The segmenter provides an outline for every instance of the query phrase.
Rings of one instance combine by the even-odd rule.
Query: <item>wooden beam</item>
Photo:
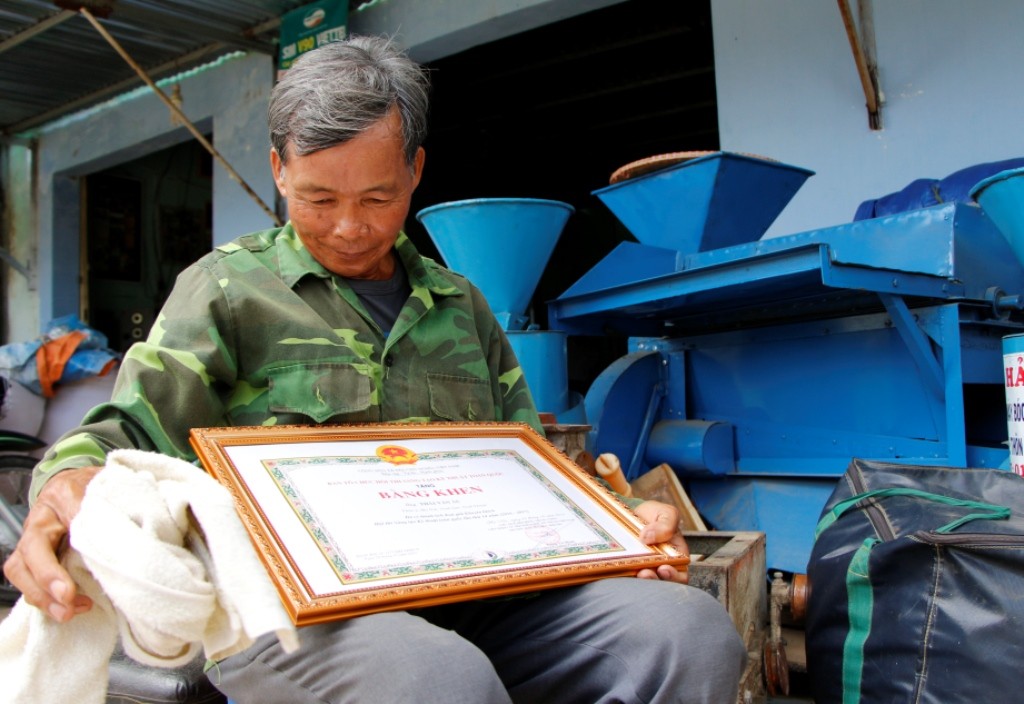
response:
[[[874,70],[870,65],[862,40],[851,11],[848,0],[837,0],[840,12],[851,48],[866,101],[866,106],[868,113],[869,125],[872,130],[881,130],[881,122],[880,109],[881,101]],[[870,11],[865,5],[861,5],[861,17],[863,22],[870,18]],[[869,27],[873,33],[873,24]]]
[[[41,33],[75,16],[78,13],[68,10],[63,10],[48,17],[0,42],[0,53],[3,53],[15,47]]]

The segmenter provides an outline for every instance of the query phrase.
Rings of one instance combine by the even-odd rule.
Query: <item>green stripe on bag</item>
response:
[[[869,571],[869,561],[871,550],[882,541],[868,537],[855,553],[848,568],[846,579],[848,606],[849,630],[844,643],[842,672],[843,704],[859,704],[864,662],[864,648],[871,629],[873,606],[873,591],[871,585]]]
[[[841,516],[860,502],[871,498],[889,496],[911,496],[949,505],[984,510],[989,513],[970,514],[937,529],[936,532],[947,533],[971,521],[981,519],[1002,520],[1009,519],[1010,511],[1008,507],[968,500],[954,498],[910,488],[893,487],[875,490],[856,495],[838,503],[820,519],[815,532],[815,539]]]
[[[846,578],[848,606],[849,629],[844,643],[842,673],[843,704],[860,704],[864,662],[864,649],[871,630],[873,610],[873,590],[871,585],[869,563],[872,549],[883,541],[875,537],[868,537],[854,554],[848,567]],[[1009,507],[968,500],[954,498],[910,488],[893,487],[870,491],[849,498],[838,503],[820,519],[815,532],[815,539],[841,516],[864,500],[878,497],[895,496],[908,496],[953,506],[976,509],[980,512],[968,514],[936,529],[936,533],[948,533],[973,520],[1007,520],[1011,513]]]

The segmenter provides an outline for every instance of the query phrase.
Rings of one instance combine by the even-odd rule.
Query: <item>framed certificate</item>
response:
[[[527,425],[510,423],[332,425],[192,429],[191,442],[206,469],[233,492],[238,511],[294,622],[299,626],[381,611],[397,610],[560,587],[612,576],[631,576],[641,569],[669,563],[683,570],[690,559],[668,544],[649,546],[638,540],[642,522],[609,491]]]

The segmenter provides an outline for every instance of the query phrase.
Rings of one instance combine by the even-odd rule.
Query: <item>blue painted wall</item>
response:
[[[1024,156],[1024,41],[1024,4],[1016,0],[969,2],[962,0],[875,0],[873,7],[880,85],[884,95],[882,131],[869,130],[865,100],[837,4],[820,0],[712,0],[720,137],[722,149],[760,154],[817,171],[769,230],[767,236],[792,233],[849,221],[861,201],[894,192],[919,177],[940,178],[972,164]],[[849,0],[855,13],[858,0]]]

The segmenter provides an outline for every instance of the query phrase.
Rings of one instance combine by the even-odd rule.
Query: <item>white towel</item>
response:
[[[259,636],[273,631],[286,651],[298,649],[298,637],[237,515],[229,492],[205,472],[187,463],[157,454],[131,450],[112,451],[105,466],[90,483],[77,518],[73,519],[65,562],[83,593],[95,600],[93,609],[65,624],[55,623],[20,600],[0,628],[0,682],[8,702],[20,703],[77,704],[103,703],[106,691],[107,667],[119,631],[125,653],[141,663],[173,668],[193,660],[201,647],[209,659],[218,660],[248,647]]]
[[[63,562],[82,592],[97,598],[92,609],[65,624],[56,623],[39,610],[20,599],[0,625],[0,690],[4,701],[13,704],[73,704],[99,704],[105,701],[108,678],[107,664],[117,641],[117,626],[110,602],[102,596],[102,591],[82,564],[80,556],[71,552]]]

